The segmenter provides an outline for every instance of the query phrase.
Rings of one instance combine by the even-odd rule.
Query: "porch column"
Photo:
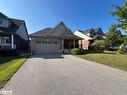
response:
[[[75,49],[75,40],[73,40],[73,43]]]
[[[79,48],[82,48],[82,40],[79,40]]]
[[[64,39],[62,37],[62,52],[64,52]]]
[[[83,46],[82,40],[81,41],[81,50]]]
[[[14,49],[14,35],[12,33],[11,38],[11,49]]]

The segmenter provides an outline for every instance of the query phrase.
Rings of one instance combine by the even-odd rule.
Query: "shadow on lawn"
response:
[[[84,55],[87,54],[85,55],[90,54],[116,54],[116,52],[112,51],[96,51],[90,50],[88,51],[84,51],[82,55]]]
[[[0,64],[3,64],[9,62],[13,60],[24,58],[29,57],[25,55],[26,56],[13,56],[9,57],[5,56],[0,56]]]

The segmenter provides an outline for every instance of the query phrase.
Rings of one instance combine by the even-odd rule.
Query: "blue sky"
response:
[[[8,16],[13,18],[22,19],[26,21],[26,23],[29,33],[35,32],[44,28],[49,27],[53,27],[61,21],[62,21],[70,28],[74,31],[75,30],[85,30],[91,28],[102,27],[103,31],[107,31],[111,24],[116,22],[113,17],[108,14],[113,10],[112,6],[113,4],[122,5],[125,0],[0,0],[0,11],[7,15]]]

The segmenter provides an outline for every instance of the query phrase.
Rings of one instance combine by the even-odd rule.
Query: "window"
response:
[[[4,37],[4,44],[10,44],[10,40],[9,37]]]
[[[0,20],[0,24],[2,24],[2,20]]]

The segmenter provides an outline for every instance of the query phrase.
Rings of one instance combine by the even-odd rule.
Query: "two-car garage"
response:
[[[57,43],[36,43],[35,46],[35,54],[45,54],[54,53],[58,53],[59,51],[59,44]]]
[[[48,54],[55,53],[59,53],[60,49],[60,39],[54,38],[42,38],[34,37],[33,39],[35,40],[31,42],[31,47],[33,48],[31,48],[33,52],[33,54],[38,54],[36,55],[41,54]]]

